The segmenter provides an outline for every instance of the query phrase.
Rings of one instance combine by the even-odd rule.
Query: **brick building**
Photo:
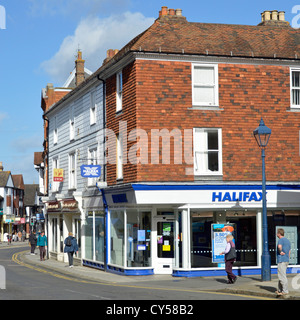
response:
[[[216,224],[230,223],[234,226],[239,257],[236,266],[243,272],[259,272],[261,249],[261,157],[252,133],[262,117],[272,133],[266,154],[269,236],[272,264],[276,264],[275,252],[276,242],[275,229],[279,226],[288,226],[294,237],[293,264],[299,264],[298,251],[299,197],[298,193],[300,168],[299,149],[299,85],[299,62],[300,44],[299,31],[294,29],[285,21],[284,12],[266,11],[262,14],[260,23],[256,26],[197,23],[188,22],[180,10],[174,10],[163,7],[159,17],[150,28],[123,47],[106,66],[102,66],[98,71],[106,74],[106,100],[107,128],[112,130],[112,138],[107,134],[107,188],[105,193],[109,208],[109,231],[111,240],[108,244],[109,263],[121,266],[122,272],[130,274],[133,268],[141,267],[140,272],[169,273],[188,276],[220,273],[218,260],[212,244],[213,228]]]
[[[276,227],[285,226],[293,245],[291,264],[298,265],[300,198],[299,126],[300,122],[300,32],[290,27],[284,16],[284,12],[266,11],[261,14],[261,22],[254,26],[189,22],[179,9],[175,10],[162,7],[157,20],[145,31],[133,39],[120,50],[109,50],[107,58],[99,69],[76,90],[77,94],[97,78],[104,84],[103,105],[105,116],[103,125],[106,129],[105,178],[107,185],[101,188],[103,208],[96,209],[105,216],[104,239],[94,239],[94,254],[89,258],[82,254],[82,264],[130,275],[168,273],[178,276],[198,276],[224,273],[221,258],[216,252],[214,237],[217,231],[234,230],[238,254],[236,266],[241,274],[260,273],[260,259],[262,247],[261,157],[252,133],[262,118],[272,133],[266,152],[266,166],[269,240],[273,269],[276,270]],[[92,221],[93,234],[103,232]],[[102,260],[97,260],[95,252],[103,251]],[[87,216],[89,212],[82,212],[81,216]]]

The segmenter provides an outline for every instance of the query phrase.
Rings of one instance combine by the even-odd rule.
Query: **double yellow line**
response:
[[[104,285],[109,286],[122,287],[151,290],[168,291],[185,292],[198,293],[215,294],[217,295],[236,296],[248,298],[252,298],[263,300],[277,300],[271,298],[254,296],[241,294],[237,294],[220,292],[204,290],[180,289],[182,288],[166,288],[148,287],[144,286],[126,285],[117,284],[112,282],[107,283],[94,281],[81,280],[76,278],[63,275],[44,269],[25,263],[19,259],[19,256],[29,251],[27,250],[20,252],[16,253],[12,256],[12,260],[16,263],[27,268],[56,277],[62,279],[80,283]]]

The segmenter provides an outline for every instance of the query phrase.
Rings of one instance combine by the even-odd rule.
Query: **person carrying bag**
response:
[[[227,283],[230,284],[232,284],[236,282],[237,278],[238,277],[234,275],[232,271],[233,264],[236,260],[236,251],[235,244],[233,241],[233,236],[230,234],[226,236],[226,238],[227,244],[224,252],[220,253],[223,254],[225,254],[225,270],[227,274],[228,279]]]

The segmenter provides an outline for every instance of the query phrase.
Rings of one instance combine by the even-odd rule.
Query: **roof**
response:
[[[39,185],[37,184],[25,184],[24,201],[24,206],[33,206],[35,205],[36,195],[40,195],[39,190]]]
[[[175,16],[165,15],[159,17],[148,29],[138,35],[122,48],[115,56],[110,59],[105,61],[101,67],[73,90],[56,103],[57,106],[80,90],[89,82],[100,76],[103,72],[125,56],[132,52],[167,54],[192,55],[232,57],[259,58],[273,59],[296,60],[300,60],[300,31],[291,27],[286,21],[275,23],[261,23],[255,26],[245,25],[202,23],[188,22],[184,16]]]
[[[8,182],[9,176],[10,178],[11,172],[9,171],[0,171],[0,187],[6,187]]]
[[[15,188],[22,189],[24,190],[24,186],[23,175],[21,174],[15,174],[17,175],[12,175],[12,178]]]
[[[290,27],[288,23],[276,24],[267,24],[254,26],[248,25],[219,24],[207,23],[199,23],[189,22],[183,17],[164,16],[156,20],[153,25],[126,45],[115,57],[116,60],[129,51],[188,54],[228,56],[288,59],[296,59],[300,58],[300,30]]]

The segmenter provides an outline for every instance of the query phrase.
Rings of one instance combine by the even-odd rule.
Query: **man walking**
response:
[[[276,291],[276,294],[280,295],[284,295],[288,294],[288,281],[286,276],[286,272],[289,262],[290,255],[291,249],[291,245],[290,241],[286,238],[284,236],[284,229],[279,228],[277,231],[277,236],[279,239],[277,249],[277,254],[278,276],[278,280],[279,278],[278,287],[278,291]]]
[[[78,246],[76,238],[74,237],[72,232],[69,232],[69,236],[65,239],[64,243],[65,245],[64,252],[68,254],[69,266],[71,269],[73,266],[73,255],[75,251],[78,255]]]

